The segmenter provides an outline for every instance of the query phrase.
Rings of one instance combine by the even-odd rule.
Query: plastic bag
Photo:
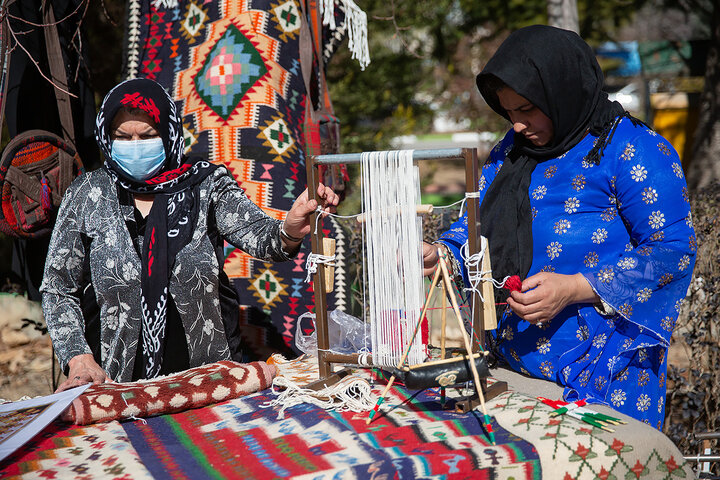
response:
[[[359,319],[336,309],[328,315],[329,350],[336,353],[347,354],[356,353],[370,344],[369,332],[365,333],[365,324]],[[317,337],[315,325],[315,314],[308,312],[301,315],[298,320],[295,337],[297,348],[306,354],[317,355]],[[311,326],[313,330],[310,334],[304,335],[303,331]]]

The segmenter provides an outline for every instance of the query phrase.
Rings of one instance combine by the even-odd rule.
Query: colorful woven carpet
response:
[[[127,5],[126,77],[142,76],[156,80],[171,92],[183,117],[187,154],[205,156],[214,162],[226,165],[250,198],[272,217],[282,219],[306,184],[302,136],[306,97],[299,59],[300,9],[296,0],[174,0],[170,1],[128,0]],[[241,315],[243,335],[258,358],[267,358],[273,350],[289,353],[294,349],[295,322],[299,315],[314,308],[312,287],[304,283],[304,266],[309,246],[307,242],[295,261],[282,264],[273,264],[255,260],[230,246],[226,248],[225,270],[233,282],[245,307]],[[345,241],[334,220],[327,219],[325,234],[337,239],[336,293],[329,298],[330,309],[341,308],[345,301],[344,255]],[[337,37],[328,35],[325,54],[330,54]]]
[[[144,466],[136,450],[129,441],[121,425],[116,422],[81,427],[64,424],[58,422],[52,424],[28,443],[0,464],[0,476],[3,480],[18,479],[43,479],[84,480],[101,479],[132,480],[152,480],[153,476]]]
[[[0,465],[0,478],[127,479],[203,478],[390,479],[454,479],[458,478],[580,480],[664,480],[694,478],[694,474],[670,440],[655,429],[633,419],[609,432],[593,428],[568,416],[550,417],[551,409],[530,395],[509,391],[487,402],[498,445],[489,444],[478,413],[457,414],[452,411],[454,399],[448,398],[448,409],[442,409],[437,390],[412,392],[400,387],[391,389],[382,413],[367,427],[367,413],[331,412],[306,404],[286,408],[284,419],[278,420],[278,409],[263,407],[276,396],[268,390],[217,405],[120,424],[116,422],[82,427],[55,424]],[[293,362],[276,359],[279,373],[299,381],[315,375],[310,357]]]
[[[63,420],[80,425],[173,413],[217,403],[266,389],[271,383],[275,371],[264,362],[252,362],[248,364],[242,364],[232,361],[221,361],[215,363],[194,368],[172,375],[151,380],[125,383],[107,383],[91,386],[73,402],[63,415]]]
[[[437,475],[441,478],[463,478],[532,479],[541,478],[539,458],[533,445],[518,438],[501,428],[496,428],[498,446],[490,445],[482,430],[480,419],[475,415],[463,415],[441,410],[439,402],[431,392],[410,395],[407,391],[397,390],[392,402],[405,404],[369,426],[365,425],[366,414],[334,413],[311,406],[301,405],[287,409],[284,420],[277,420],[275,411],[261,406],[275,396],[265,392],[214,407],[149,419],[147,425],[136,422],[123,425],[131,442],[140,453],[143,463],[153,475],[192,478],[206,477],[223,478],[285,478],[306,475],[310,478],[424,478]]]

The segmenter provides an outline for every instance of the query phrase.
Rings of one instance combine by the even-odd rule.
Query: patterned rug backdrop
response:
[[[282,219],[306,184],[302,134],[306,97],[299,57],[300,7],[296,0],[128,0],[124,76],[152,78],[162,84],[173,96],[183,116],[187,154],[205,156],[214,162],[226,165],[250,198],[272,217]],[[296,317],[314,308],[312,286],[304,283],[306,254],[311,250],[308,239],[294,262],[272,264],[256,260],[231,246],[226,246],[225,270],[239,293],[241,308],[241,326],[252,357],[267,357],[271,351],[293,351]],[[345,307],[344,237],[332,219],[325,221],[325,234],[337,239],[336,292],[328,298],[329,309]],[[323,57],[329,57],[343,36],[344,27],[341,22],[332,33],[326,26],[324,33]],[[336,6],[336,17],[342,19],[343,8]]]

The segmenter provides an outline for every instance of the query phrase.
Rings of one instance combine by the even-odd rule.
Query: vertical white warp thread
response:
[[[363,236],[365,240],[368,290],[367,305],[370,318],[373,359],[374,364],[389,367],[396,366],[410,341],[422,308],[424,297],[422,269],[421,219],[416,212],[416,206],[419,202],[419,174],[412,160],[413,150],[402,151],[368,152],[362,154],[363,208],[365,219],[363,226]],[[421,335],[417,335],[412,342],[407,360],[408,364],[417,364],[425,360],[426,349],[422,343]]]

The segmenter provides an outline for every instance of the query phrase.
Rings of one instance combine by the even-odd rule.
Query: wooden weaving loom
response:
[[[334,384],[349,374],[349,369],[344,369],[337,372],[333,372],[333,364],[361,365],[360,354],[339,354],[330,351],[327,303],[327,288],[326,265],[319,263],[313,278],[315,295],[316,328],[319,370],[320,379],[306,387],[316,390],[324,388]],[[456,148],[450,149],[416,150],[412,153],[412,161],[434,160],[441,161],[454,160],[463,160],[465,164],[466,182],[466,202],[469,234],[468,243],[468,256],[481,252],[481,242],[479,216],[479,201],[475,194],[479,181],[479,166],[476,148]],[[309,195],[317,201],[317,189],[319,181],[319,167],[352,163],[361,163],[363,154],[359,153],[310,156],[306,164]],[[494,297],[492,293],[484,296],[490,300],[483,302],[478,291],[472,291],[470,303],[483,308],[472,308],[472,324],[481,345],[485,345],[485,328],[496,328]],[[483,377],[477,387],[479,395],[457,402],[456,409],[461,412],[466,412],[475,408],[483,398],[490,399],[507,390],[507,382],[497,382],[489,386]],[[327,254],[322,247],[325,242],[322,227],[311,228],[311,248],[313,254]],[[311,219],[311,225],[315,225],[322,221],[314,212]],[[480,350],[475,342],[472,347],[473,355]],[[372,365],[372,354],[365,360]]]

